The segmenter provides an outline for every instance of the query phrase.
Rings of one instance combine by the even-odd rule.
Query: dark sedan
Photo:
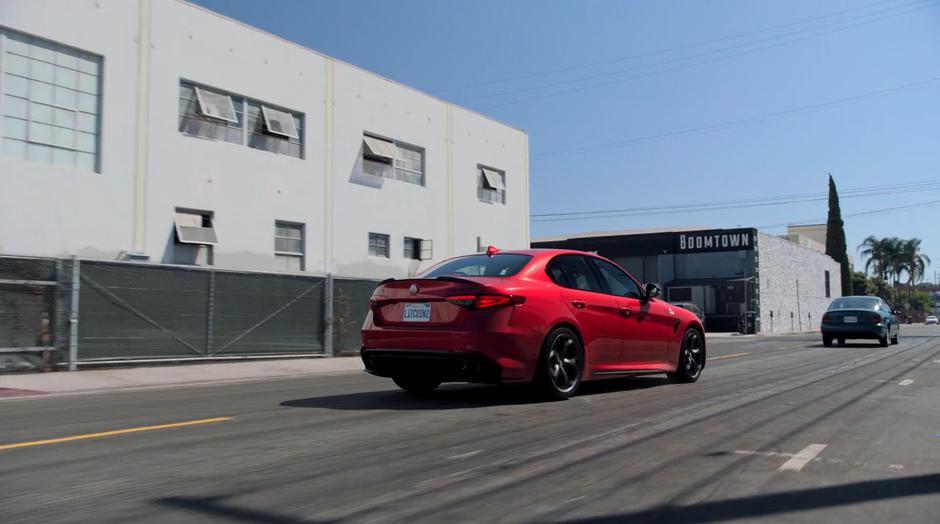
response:
[[[840,345],[844,345],[847,339],[877,339],[882,347],[890,344],[898,344],[899,330],[899,321],[885,301],[878,296],[850,296],[834,299],[827,311],[822,318],[821,330],[824,344],[827,348],[832,346],[833,340],[837,340]]]

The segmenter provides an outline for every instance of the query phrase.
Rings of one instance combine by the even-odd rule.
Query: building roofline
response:
[[[628,236],[652,234],[673,233],[679,233],[725,229],[706,226],[681,226],[677,227],[657,228],[644,228],[619,230],[599,231],[580,233],[576,233],[568,235],[559,235],[548,237],[542,237],[531,239],[530,243],[562,241],[567,240],[605,237]]]
[[[496,119],[492,117],[458,104],[454,103],[432,94],[362,67],[331,56],[288,39],[269,32],[257,27],[196,4],[188,0],[174,0],[177,2],[215,16],[276,40],[283,42],[305,51],[310,52],[325,59],[336,62],[375,76],[383,80],[436,100],[449,106],[461,109],[524,134],[528,137],[528,132],[523,129]]]

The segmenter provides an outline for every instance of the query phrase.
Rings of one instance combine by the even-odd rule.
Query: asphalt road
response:
[[[414,400],[387,381],[363,374],[0,401],[0,522],[19,522],[452,522],[707,522],[730,521],[805,522],[940,522],[940,327],[902,327],[901,345],[882,348],[870,343],[824,349],[816,336],[724,338],[710,341],[710,360],[699,383],[680,386],[652,376],[585,386],[578,397],[561,403],[537,403],[523,388],[447,385],[429,400]],[[192,421],[197,423],[3,449],[3,445]]]

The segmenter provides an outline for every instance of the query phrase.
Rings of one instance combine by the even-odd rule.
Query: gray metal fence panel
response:
[[[189,357],[206,356],[206,351],[209,272],[163,266],[81,261],[80,280],[79,361],[97,360]]]
[[[0,370],[44,368],[55,365],[62,357],[62,350],[67,339],[61,335],[67,322],[68,309],[63,304],[63,293],[68,291],[61,286],[64,271],[62,263],[53,259],[22,257],[0,257]]]
[[[160,359],[166,360],[325,354],[327,329],[325,300],[329,297],[326,278],[312,275],[250,272],[117,261],[0,257],[0,371],[68,364],[70,346],[77,348],[75,362],[82,363]],[[367,310],[368,299],[378,281],[335,278],[331,343],[336,347],[334,354],[356,354],[360,344],[360,329]],[[72,294],[78,303],[75,336],[71,336]],[[73,268],[78,268],[78,292],[73,292]]]
[[[368,310],[368,300],[372,293],[378,285],[380,281],[357,279],[344,279],[334,278],[333,329],[334,355],[351,355],[358,354],[361,346],[361,328]]]
[[[323,353],[323,320],[324,278],[288,275],[215,272],[214,307],[211,355]]]

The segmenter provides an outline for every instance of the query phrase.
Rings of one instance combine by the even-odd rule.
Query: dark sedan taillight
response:
[[[828,314],[824,314],[822,317],[822,323],[829,323],[831,319],[831,318]]]
[[[881,315],[877,313],[873,313],[871,316],[871,321],[877,324],[882,322],[883,319],[882,319]]]
[[[505,305],[514,305],[523,303],[525,301],[524,297],[509,295],[454,295],[447,297],[447,301],[456,305],[472,309],[482,309]]]

